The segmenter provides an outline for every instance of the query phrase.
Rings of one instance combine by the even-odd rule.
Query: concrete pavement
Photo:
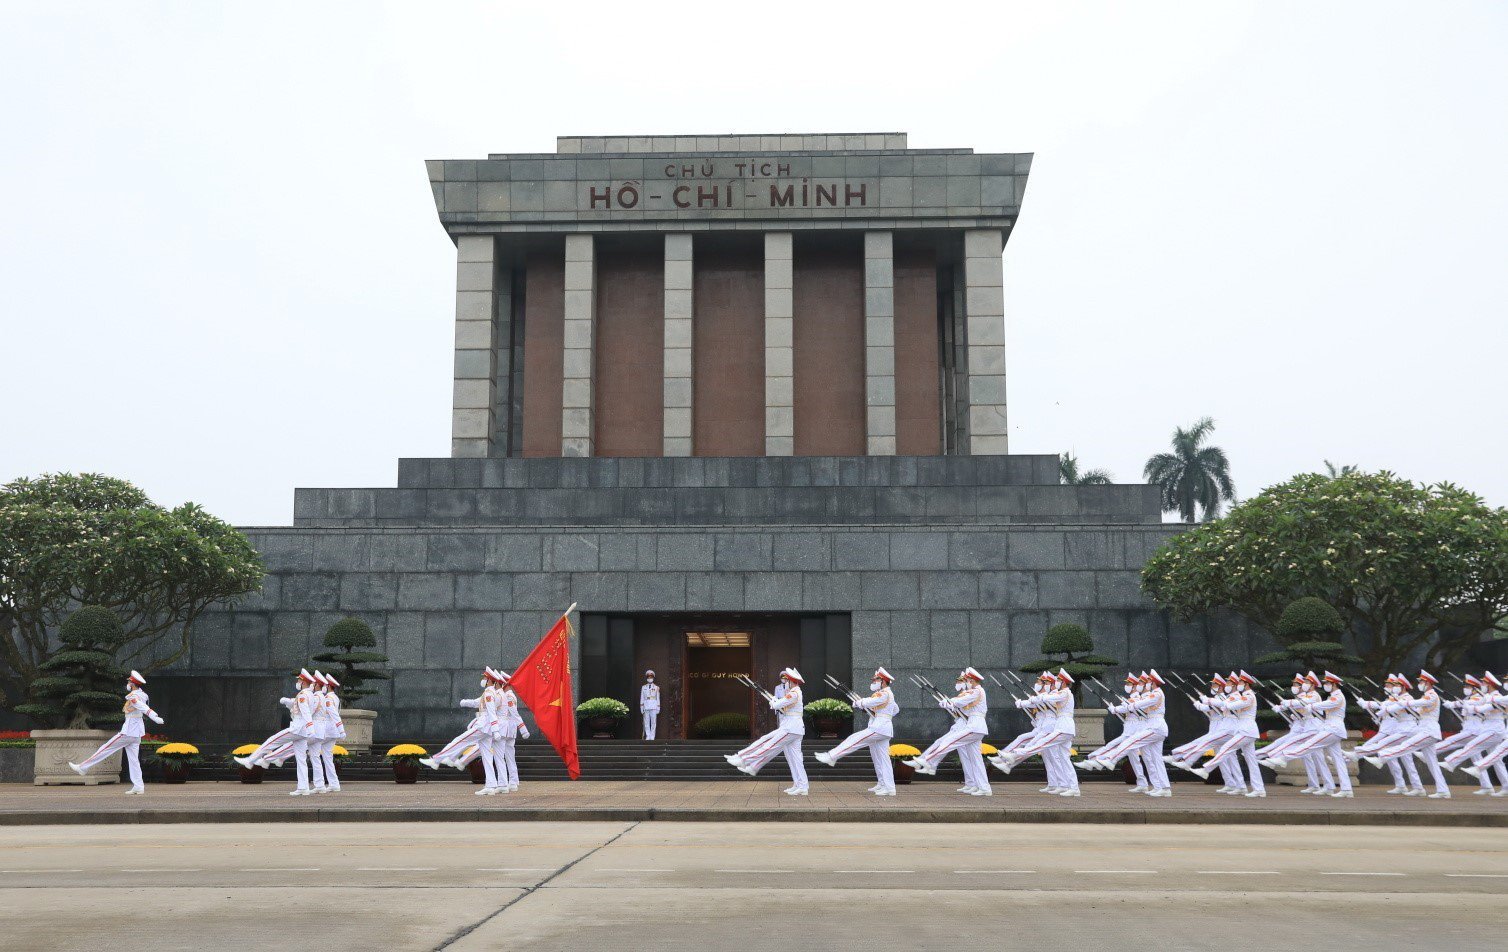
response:
[[[1468,950],[1501,948],[1501,937],[1476,912],[1499,907],[1508,895],[1508,830],[1120,825],[1043,827],[1025,824],[726,824],[569,822],[478,826],[470,823],[7,828],[0,831],[0,903],[8,947],[31,950],[90,948],[122,940],[157,951],[214,947],[429,950],[746,949],[772,941],[798,948],[1080,950],[1090,943],[1233,952],[1318,943],[1331,952],[1417,948]]]
[[[291,798],[289,783],[246,785],[232,782],[149,785],[146,796],[128,798],[121,787],[40,787],[0,784],[0,826],[26,824],[235,822],[240,823],[342,821],[350,822],[636,820],[807,822],[963,822],[1274,824],[1348,825],[1361,824],[1508,827],[1508,799],[1471,796],[1464,787],[1449,801],[1389,796],[1378,786],[1361,787],[1352,801],[1307,796],[1290,787],[1272,786],[1266,800],[1223,796],[1201,783],[1176,784],[1174,798],[1152,799],[1117,784],[1086,784],[1082,798],[1070,799],[1038,794],[1034,785],[998,784],[991,799],[957,794],[955,784],[933,780],[902,787],[896,798],[875,798],[856,782],[813,781],[810,797],[788,797],[781,792],[788,780],[724,781],[676,781],[526,782],[518,793],[483,798],[474,796],[475,786],[448,782],[407,785],[368,781],[347,783],[339,794]]]

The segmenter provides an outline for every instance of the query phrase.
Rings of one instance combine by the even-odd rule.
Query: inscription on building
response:
[[[584,210],[686,210],[811,208],[815,209],[867,207],[878,198],[878,180],[793,176],[789,160],[752,158],[740,160],[712,159],[671,161],[663,164],[661,177],[580,184],[579,207]]]

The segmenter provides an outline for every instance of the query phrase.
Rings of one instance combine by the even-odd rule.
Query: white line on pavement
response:
[[[1471,874],[1445,873],[1445,877],[1458,878],[1508,878],[1508,874]]]
[[[1408,875],[1401,872],[1381,872],[1359,871],[1355,872],[1339,871],[1322,871],[1319,875],[1336,876],[1358,876],[1381,877],[1400,877]]]
[[[740,868],[738,869],[716,869],[715,871],[721,873],[757,873],[780,874],[788,874],[795,871],[787,869],[758,869]]]
[[[319,871],[319,867],[295,867],[291,868],[243,868],[238,871],[253,873],[288,872],[312,872]]]
[[[1216,875],[1280,875],[1280,871],[1257,871],[1235,870],[1198,870],[1197,874]]]
[[[1010,870],[998,869],[994,870],[976,869],[958,869],[952,871],[957,874],[1005,875],[1031,875],[1037,872],[1034,870]]]
[[[203,868],[125,868],[120,871],[130,873],[160,873],[183,872],[201,872]]]
[[[833,872],[839,874],[914,874],[915,870],[888,869],[848,870],[833,870]]]
[[[1074,874],[1154,874],[1158,872],[1157,870],[1074,870]]]
[[[82,873],[83,869],[62,869],[37,868],[33,869],[0,869],[0,873],[11,874],[16,873],[20,874],[29,873]]]
[[[649,873],[670,872],[665,868],[624,868],[606,867],[598,870],[600,872],[640,873]]]
[[[557,867],[515,867],[513,868],[479,868],[475,871],[484,872],[527,872],[550,871]]]
[[[436,871],[437,868],[431,867],[360,867],[355,871],[401,872]]]

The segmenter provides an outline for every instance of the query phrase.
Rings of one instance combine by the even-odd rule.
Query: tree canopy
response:
[[[0,707],[14,710],[57,647],[48,639],[67,613],[81,605],[101,606],[118,615],[124,634],[115,659],[146,673],[176,661],[188,649],[194,621],[208,606],[258,590],[263,576],[261,560],[242,533],[190,502],[170,510],[157,505],[129,482],[96,474],[52,474],[33,479],[20,479],[0,487]]]
[[[1233,508],[1225,517],[1194,527],[1170,540],[1143,568],[1143,589],[1160,604],[1184,619],[1224,606],[1276,632],[1284,611],[1295,599],[1313,595],[1335,609],[1345,626],[1339,639],[1371,675],[1396,669],[1420,654],[1426,664],[1445,667],[1457,660],[1508,614],[1508,509],[1487,507],[1479,497],[1452,484],[1421,486],[1387,473],[1351,473],[1334,478],[1313,474],[1300,475]],[[1295,639],[1315,640],[1316,632],[1294,632]]]
[[[72,613],[63,623],[59,632],[60,649],[40,665],[41,675],[30,684],[31,701],[15,706],[18,713],[76,729],[104,726],[122,721],[120,687],[127,673],[115,664],[114,653],[125,640],[125,633],[119,618],[109,609],[99,606],[85,606]]]
[[[1206,521],[1218,515],[1222,505],[1235,498],[1235,487],[1229,473],[1229,463],[1223,449],[1205,443],[1215,426],[1213,419],[1204,416],[1190,428],[1175,428],[1171,443],[1172,452],[1155,454],[1145,464],[1144,477],[1151,483],[1160,487],[1163,511],[1176,511],[1185,522],[1194,523],[1197,508],[1202,519]]]

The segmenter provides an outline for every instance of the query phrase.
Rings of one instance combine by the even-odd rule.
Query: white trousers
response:
[[[1076,771],[1072,769],[1069,751],[1076,736],[1071,731],[1045,730],[1036,733],[1034,737],[1018,746],[1010,755],[1013,760],[1022,761],[1034,755],[1040,755],[1047,771],[1049,786],[1072,789],[1079,789],[1079,784]]]
[[[1438,740],[1427,732],[1419,732],[1401,735],[1391,743],[1380,750],[1378,755],[1385,760],[1400,758],[1407,759],[1410,754],[1416,756],[1429,769],[1437,792],[1448,792],[1448,786],[1440,769],[1436,749]]]
[[[893,768],[889,755],[889,749],[891,738],[867,728],[854,733],[827,753],[834,762],[861,748],[868,747],[876,775],[877,785],[882,790],[893,791],[895,787]]]
[[[1255,748],[1256,738],[1248,736],[1231,736],[1217,750],[1215,755],[1205,766],[1218,767],[1223,771],[1222,776],[1228,778],[1229,785],[1244,788],[1249,784],[1252,790],[1265,791],[1265,783],[1262,777]],[[1247,779],[1242,778],[1240,761],[1244,759],[1246,768]],[[1224,773],[1229,768],[1230,773]]]
[[[334,760],[333,750],[336,744],[336,738],[324,738],[318,742],[317,756],[323,767],[325,784],[330,789],[339,790],[340,786]],[[315,742],[311,742],[311,757],[316,755],[314,748]]]
[[[1341,791],[1351,791],[1352,787],[1349,776],[1348,762],[1344,756],[1342,748],[1342,737],[1329,732],[1318,732],[1292,749],[1292,755],[1304,756],[1306,764],[1311,757],[1316,760],[1316,772],[1323,771],[1324,782],[1323,786],[1328,788],[1337,784]],[[1333,781],[1329,772],[1333,769],[1335,775]]]
[[[483,730],[473,727],[456,736],[431,758],[439,763],[455,765],[460,762],[468,747],[476,746],[480,752],[483,735]]]
[[[123,751],[129,774],[133,788],[143,788],[143,781],[139,758],[140,738],[117,733],[98,748],[95,753],[79,764],[86,771],[96,765],[117,751]]]
[[[984,735],[969,728],[964,720],[959,720],[952,729],[937,740],[918,758],[933,770],[951,752],[957,751],[964,775],[965,785],[987,791],[991,789],[981,753],[981,745]]]
[[[793,785],[796,789],[808,789],[809,782],[802,760],[802,735],[777,728],[741,750],[737,756],[756,773],[776,756],[783,753],[792,775]]]
[[[642,712],[643,718],[643,725],[644,739],[649,740],[656,740],[656,735],[658,710],[647,710]]]
[[[482,735],[477,746],[477,755],[482,759],[486,788],[514,789],[519,785],[515,755],[516,738],[487,735]],[[462,762],[469,762],[469,758],[465,758]]]

